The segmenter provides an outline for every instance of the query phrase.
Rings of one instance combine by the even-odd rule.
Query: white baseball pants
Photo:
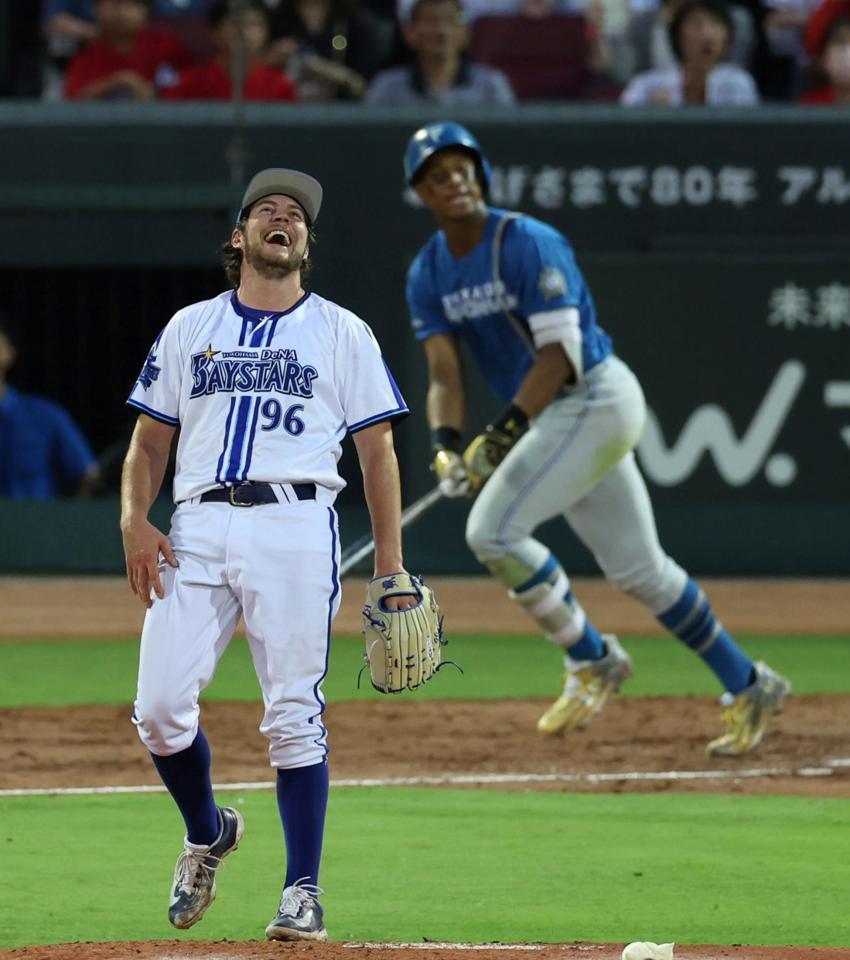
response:
[[[645,420],[645,401],[638,379],[621,360],[613,355],[589,371],[585,379],[565,397],[551,402],[532,424],[482,490],[469,515],[465,536],[475,555],[511,590],[547,563],[551,551],[530,534],[544,522],[561,514],[594,556],[607,580],[647,604],[654,614],[672,607],[684,589],[687,575],[660,547],[650,499],[632,452],[639,439]]]
[[[242,614],[265,708],[260,730],[268,739],[272,767],[305,767],[320,762],[327,754],[322,685],[327,670],[331,624],[340,604],[339,545],[336,511],[313,500],[290,503],[237,507],[224,503],[183,503],[176,508],[169,536],[180,564],[176,569],[162,563],[160,569],[166,595],[147,611],[142,631],[137,696],[133,719],[144,745],[156,755],[170,755],[188,748],[196,736],[199,719],[199,694],[210,682]]]

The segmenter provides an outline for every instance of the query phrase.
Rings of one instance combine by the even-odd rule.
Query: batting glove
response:
[[[462,457],[472,494],[476,494],[495,471],[518,440],[527,431],[529,423],[527,415],[518,407],[511,405],[494,423],[487,426],[484,431],[471,442],[464,452]]]
[[[431,468],[436,474],[439,489],[443,496],[451,499],[470,496],[471,488],[465,465],[459,452],[462,438],[459,430],[449,426],[439,426],[432,431],[432,453],[433,457]]]
[[[470,496],[471,491],[471,482],[462,458],[459,453],[449,450],[439,450],[435,455],[432,467],[438,479],[438,486],[444,497],[451,498],[458,498]]]

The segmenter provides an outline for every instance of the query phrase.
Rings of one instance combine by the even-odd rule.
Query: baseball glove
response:
[[[363,611],[363,634],[365,639],[364,670],[368,666],[373,687],[384,693],[400,693],[406,689],[412,690],[431,679],[441,666],[441,648],[444,644],[441,613],[433,592],[421,579],[404,572],[373,579],[368,585],[366,601]],[[413,594],[420,600],[414,607],[396,611],[386,609],[386,601],[388,597]]]

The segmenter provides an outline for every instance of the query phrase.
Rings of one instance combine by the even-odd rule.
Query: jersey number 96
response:
[[[284,412],[282,404],[276,398],[269,398],[262,403],[261,412],[267,422],[262,424],[262,430],[267,431],[275,430],[282,424],[284,430],[293,436],[298,436],[305,430],[305,422],[297,415],[305,409],[303,404],[295,404],[291,406]]]

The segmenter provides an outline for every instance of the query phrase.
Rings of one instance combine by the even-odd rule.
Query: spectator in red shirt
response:
[[[216,56],[205,64],[183,71],[176,85],[164,94],[169,99],[192,100],[229,100],[232,96],[232,71],[241,61],[244,78],[244,96],[246,100],[291,101],[296,100],[296,91],[293,84],[282,70],[270,66],[263,60],[269,44],[269,25],[265,9],[259,0],[250,0],[234,15],[227,0],[217,0],[211,4],[208,14]],[[242,56],[234,56],[234,48],[240,39]]]
[[[71,61],[66,78],[65,94],[68,99],[100,100],[105,99],[124,99],[149,100],[176,81],[178,71],[189,65],[191,56],[175,37],[167,31],[148,28],[150,0],[96,0],[95,10],[98,38],[89,44]]]
[[[824,0],[811,15],[805,28],[804,41],[805,52],[813,59],[818,58],[824,49],[827,32],[830,26],[836,19],[850,17],[850,0]]]
[[[850,105],[850,16],[839,16],[830,23],[826,30],[823,40],[823,46],[817,59],[817,63],[826,81],[825,85],[803,95],[798,102],[805,105]]]

